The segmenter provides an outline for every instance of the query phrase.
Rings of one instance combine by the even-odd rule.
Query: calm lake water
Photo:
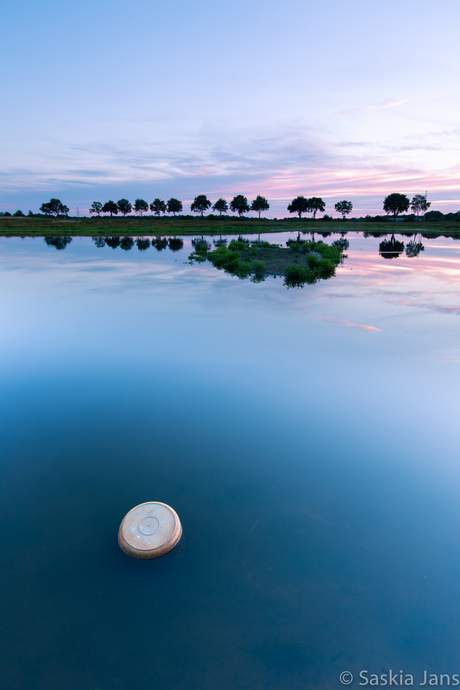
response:
[[[460,674],[460,458],[459,447],[460,299],[460,243],[450,239],[423,239],[425,250],[415,257],[381,258],[378,239],[350,233],[348,257],[333,279],[300,289],[286,289],[279,277],[255,284],[226,275],[206,264],[189,266],[190,237],[179,252],[98,247],[88,238],[76,238],[61,252],[41,239],[0,238],[1,340],[0,438],[2,539],[0,675],[7,690],[235,690],[340,689],[339,673],[350,670],[355,677],[349,688],[359,688],[359,671],[412,673],[417,687],[427,673]],[[128,558],[116,545],[120,520],[136,504],[151,500],[166,502],[177,510],[185,531],[180,547],[162,560],[145,562]],[[268,237],[284,243],[289,234]]]

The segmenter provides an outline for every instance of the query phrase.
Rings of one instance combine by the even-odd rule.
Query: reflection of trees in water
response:
[[[215,240],[214,239],[214,244],[216,247],[225,246],[227,245],[228,240],[225,238],[220,237],[219,239]]]
[[[184,243],[182,239],[180,238],[174,237],[170,237],[169,240],[169,248],[173,251],[178,251],[182,249]]]
[[[299,232],[296,239],[288,239],[286,242],[286,246],[289,246],[293,244],[303,244],[307,241],[300,237],[300,233]],[[302,233],[305,234],[307,233]]]
[[[335,246],[339,247],[342,251],[347,250],[349,247],[349,241],[343,237],[332,242],[332,245]]]
[[[183,239],[177,237],[163,238],[154,238],[151,240],[144,238],[137,238],[135,241],[134,238],[129,236],[120,237],[102,237],[96,236],[91,239],[99,249],[107,245],[114,249],[118,247],[126,251],[131,250],[135,243],[140,251],[145,251],[152,245],[159,251],[165,249],[169,246],[172,251],[178,251],[182,249],[184,243]],[[46,238],[47,243],[55,245],[63,241],[67,243],[71,241],[71,238]],[[56,248],[64,248],[65,244],[59,246]]]
[[[136,244],[139,250],[140,251],[144,251],[148,249],[150,245],[150,239],[139,238],[136,240]]]
[[[250,279],[252,283],[259,283],[264,282],[266,278],[265,273],[256,271],[251,275]]]
[[[131,250],[134,245],[134,241],[132,237],[123,237],[120,242],[120,248],[126,251]]]
[[[394,234],[393,234],[390,240],[383,240],[379,245],[379,252],[382,257],[386,259],[391,259],[399,257],[404,250],[404,242],[396,240]]]
[[[323,274],[319,271],[312,271],[303,266],[289,266],[285,269],[283,285],[289,288],[303,288],[305,284],[309,285],[313,285],[322,280],[327,280],[331,278],[335,275],[334,268],[328,267],[326,272],[325,270]]]
[[[419,255],[425,248],[421,241],[417,241],[417,234],[408,242],[406,246],[406,256],[409,258],[413,258]]]
[[[157,250],[157,251],[161,251],[167,247],[168,243],[168,239],[159,237],[158,238],[152,239],[152,245],[153,247],[154,245]]]
[[[196,239],[192,239],[192,244],[194,247],[196,251],[203,251],[205,247],[207,251],[208,250],[211,249],[211,244],[202,238],[198,238]]]
[[[54,246],[58,250],[62,250],[66,248],[68,244],[72,243],[72,237],[48,237],[43,239],[45,239],[45,243],[49,246]]]
[[[110,237],[106,238],[106,244],[113,249],[117,248],[120,244],[120,238],[116,237]]]
[[[301,244],[305,244],[306,241],[304,239],[300,238],[300,235],[298,235],[296,239],[288,239],[286,242],[286,246],[289,247],[292,245]]]
[[[366,239],[371,237],[378,238],[388,235],[388,233],[386,232],[371,232],[365,231],[363,234],[364,238],[366,238]]]

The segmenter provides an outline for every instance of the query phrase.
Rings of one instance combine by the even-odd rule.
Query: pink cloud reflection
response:
[[[321,320],[346,326],[359,329],[364,331],[373,332],[381,332],[382,329],[372,326],[350,322],[346,320],[338,318],[330,317],[316,317]]]

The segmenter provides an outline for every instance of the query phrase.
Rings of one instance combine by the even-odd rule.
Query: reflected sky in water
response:
[[[143,686],[162,688],[338,688],[340,671],[386,673],[390,668],[414,673],[459,673],[460,480],[458,446],[460,244],[451,239],[422,239],[425,250],[415,257],[381,258],[378,239],[350,233],[348,255],[334,279],[288,291],[279,277],[257,284],[235,278],[204,264],[189,266],[190,237],[179,252],[98,247],[88,238],[76,238],[61,252],[37,239],[0,238],[1,338],[1,460],[3,540],[1,669],[8,689],[127,689]],[[185,534],[179,550],[158,562],[140,563],[121,554],[115,541],[119,523],[129,508],[148,499],[169,502],[180,514]],[[285,242],[290,235],[270,235],[270,241]]]

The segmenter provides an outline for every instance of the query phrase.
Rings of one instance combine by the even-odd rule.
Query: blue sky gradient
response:
[[[97,2],[63,3],[47,0],[39,4],[20,0],[4,9],[0,62],[2,69],[0,167],[0,210],[35,210],[53,195],[84,214],[93,200],[178,197],[188,204],[200,192],[214,199],[242,193],[252,198],[261,193],[272,203],[268,216],[285,216],[287,203],[298,194],[323,197],[331,214],[336,200],[352,199],[356,213],[381,213],[383,196],[396,190],[411,195],[427,191],[433,207],[445,212],[460,209],[460,117],[458,32],[460,4],[453,1],[378,0],[372,3],[354,0],[346,5],[335,0],[317,2],[208,2]]]

